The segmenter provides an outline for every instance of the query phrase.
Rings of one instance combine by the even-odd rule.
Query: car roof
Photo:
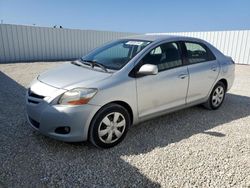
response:
[[[174,40],[186,40],[199,41],[201,42],[202,40],[196,38],[183,36],[172,35],[162,34],[145,34],[143,35],[137,35],[125,37],[123,39],[139,40],[152,41],[150,42],[156,41],[160,41],[169,39]]]

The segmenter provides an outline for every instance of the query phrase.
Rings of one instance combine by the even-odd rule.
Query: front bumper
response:
[[[26,105],[27,117],[28,121],[32,127],[36,130],[45,135],[58,140],[69,142],[74,142],[83,141],[87,140],[88,136],[88,130],[92,119],[95,114],[100,108],[100,106],[91,105],[89,104],[76,106],[50,105],[46,100],[41,100],[37,103],[30,102],[29,97],[27,92],[26,97]],[[70,132],[66,134],[60,134],[55,131],[58,127],[70,127]]]

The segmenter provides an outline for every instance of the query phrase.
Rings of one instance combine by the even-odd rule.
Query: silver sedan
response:
[[[32,82],[26,96],[27,118],[32,127],[43,134],[59,140],[72,142],[89,140],[94,145],[101,148],[111,148],[123,140],[130,126],[154,117],[184,108],[200,104],[211,110],[217,110],[222,104],[226,93],[233,85],[235,64],[232,59],[224,55],[210,44],[202,40],[187,37],[160,35],[140,35],[116,40],[96,49],[78,60],[70,62],[41,74]]]

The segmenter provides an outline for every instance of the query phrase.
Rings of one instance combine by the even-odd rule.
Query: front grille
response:
[[[38,129],[39,129],[40,125],[40,123],[30,117],[28,117],[31,124]]]
[[[39,95],[31,91],[30,87],[28,90],[28,101],[29,103],[38,104],[45,98],[45,96]]]

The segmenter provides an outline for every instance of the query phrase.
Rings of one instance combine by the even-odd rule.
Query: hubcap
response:
[[[213,93],[212,100],[212,104],[214,107],[218,107],[221,103],[223,101],[224,95],[224,88],[222,86],[218,86],[214,91]]]
[[[125,130],[126,125],[126,121],[124,117],[121,113],[117,112],[113,112],[104,117],[99,126],[98,131],[98,135],[100,140],[105,143],[112,143],[118,140],[123,134]]]

